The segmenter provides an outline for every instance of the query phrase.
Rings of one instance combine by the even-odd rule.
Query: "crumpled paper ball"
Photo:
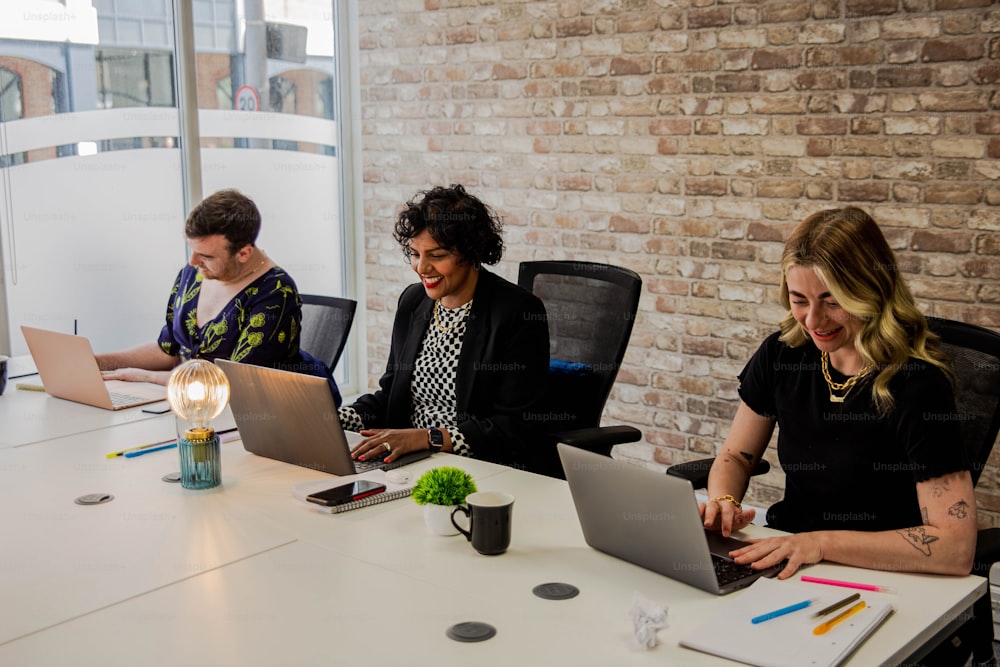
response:
[[[637,593],[633,597],[633,603],[629,613],[633,621],[635,645],[639,648],[647,651],[658,644],[657,633],[661,628],[666,627],[667,608],[648,599]]]

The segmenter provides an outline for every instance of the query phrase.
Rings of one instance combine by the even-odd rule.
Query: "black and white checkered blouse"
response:
[[[421,348],[416,357],[411,386],[412,402],[411,427],[424,429],[436,426],[447,429],[451,437],[453,453],[471,457],[471,450],[457,426],[457,403],[456,380],[458,363],[472,301],[458,308],[449,309],[436,302],[434,315],[423,338]],[[350,405],[339,409],[340,420],[345,430],[360,431],[364,426],[356,411]]]

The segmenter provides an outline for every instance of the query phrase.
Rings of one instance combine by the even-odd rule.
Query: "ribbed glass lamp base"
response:
[[[178,440],[181,469],[181,484],[184,488],[193,489],[204,489],[216,487],[221,483],[221,467],[220,444],[219,438],[212,428],[193,428],[185,431],[184,436]]]

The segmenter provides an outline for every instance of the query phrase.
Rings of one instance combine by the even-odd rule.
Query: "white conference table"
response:
[[[516,496],[511,549],[499,557],[478,556],[463,537],[434,537],[424,528],[420,508],[406,498],[339,515],[324,514],[291,496],[294,485],[331,476],[247,454],[238,442],[223,444],[223,486],[196,492],[160,480],[179,468],[176,449],[129,459],[105,459],[104,453],[173,435],[174,419],[167,415],[0,451],[0,485],[7,498],[0,511],[0,665],[125,665],[502,664],[647,664],[716,665],[733,663],[678,647],[678,638],[708,619],[733,596],[714,596],[590,549],[583,541],[566,482],[445,454],[412,465],[414,473],[445,463],[472,472],[481,490],[504,490]],[[811,567],[811,574],[893,587],[896,612],[851,658],[849,665],[899,664],[970,605],[987,587],[984,578],[905,575],[822,564]],[[649,652],[634,648],[629,611],[637,594],[668,607],[668,626],[658,633],[659,645]],[[445,637],[446,628],[463,621],[483,621],[496,627],[497,635],[484,643],[463,644]],[[532,595],[532,587],[549,581],[577,585],[581,595],[566,601],[547,601]],[[107,504],[85,507],[72,502],[80,495],[100,492],[116,496]]]
[[[8,362],[8,383],[0,401],[0,449],[21,446],[81,433],[149,419],[157,416],[142,411],[140,407],[111,411],[59,399],[42,392],[16,388],[18,384],[41,387],[41,381],[35,370],[35,366],[30,356],[23,355],[10,358]],[[167,402],[163,401],[146,407],[167,408]]]

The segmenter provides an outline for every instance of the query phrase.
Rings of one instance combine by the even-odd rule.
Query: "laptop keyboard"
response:
[[[139,403],[147,399],[138,396],[115,392],[108,392],[113,406],[117,407],[120,406],[124,406]]]
[[[721,587],[731,583],[752,575],[757,572],[748,564],[738,564],[731,560],[722,557],[715,554],[711,554],[718,582]]]
[[[359,473],[378,468],[382,469],[387,471],[396,468],[430,457],[432,453],[428,450],[418,450],[413,452],[408,453],[389,463],[385,463],[383,459],[376,458],[371,460],[366,461],[354,460],[355,471]]]

